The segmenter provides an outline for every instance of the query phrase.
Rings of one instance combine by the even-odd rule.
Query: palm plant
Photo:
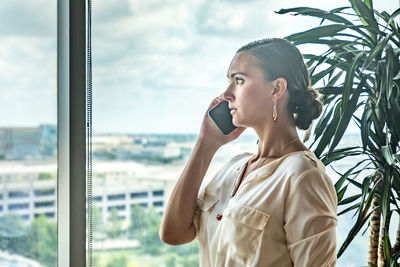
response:
[[[315,153],[327,165],[345,158],[357,156],[351,168],[340,174],[341,178],[335,183],[338,199],[338,206],[344,207],[338,215],[353,212],[357,218],[338,252],[339,258],[365,224],[370,230],[368,257],[368,266],[399,266],[398,260],[400,256],[400,223],[398,228],[396,241],[390,240],[388,232],[393,213],[400,215],[399,201],[400,193],[400,82],[400,29],[395,20],[400,13],[400,8],[391,14],[385,11],[379,12],[374,9],[372,0],[349,0],[350,6],[337,8],[329,11],[307,7],[282,9],[276,13],[310,16],[322,19],[318,27],[285,37],[295,44],[317,44],[327,48],[322,54],[308,54],[304,55],[310,73],[312,85],[320,92],[324,110],[320,120],[311,127],[305,138],[312,137],[312,147]],[[351,121],[355,122],[360,132],[362,145],[349,147],[341,145],[342,138],[349,126]],[[359,193],[353,195],[345,194],[350,184],[359,188]],[[365,169],[371,169],[367,175]]]

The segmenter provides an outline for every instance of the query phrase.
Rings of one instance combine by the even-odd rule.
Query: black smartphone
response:
[[[229,106],[229,102],[225,100],[225,101],[219,103],[210,110],[209,110],[208,114],[209,116],[215,123],[224,135],[228,135],[237,127],[233,125],[232,120],[232,116],[230,112]]]

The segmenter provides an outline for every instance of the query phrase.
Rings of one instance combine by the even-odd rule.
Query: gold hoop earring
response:
[[[277,110],[277,100],[273,100],[273,117],[272,115],[273,119],[273,122],[276,123],[277,123],[278,119]]]

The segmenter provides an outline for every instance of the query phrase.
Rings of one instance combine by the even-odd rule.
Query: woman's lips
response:
[[[232,114],[236,112],[236,109],[231,109],[230,113]]]

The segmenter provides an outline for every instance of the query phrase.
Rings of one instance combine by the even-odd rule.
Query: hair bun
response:
[[[319,117],[322,111],[322,104],[317,100],[318,94],[310,85],[307,89],[303,90],[297,90],[291,95],[289,105],[289,110],[295,114],[295,121],[297,128],[305,130],[309,128],[313,120]]]

